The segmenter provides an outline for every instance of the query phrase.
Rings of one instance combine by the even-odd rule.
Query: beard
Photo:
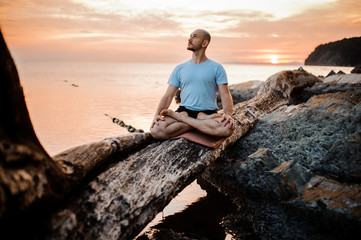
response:
[[[189,46],[188,45],[187,50],[189,50],[193,52],[195,51],[195,50],[193,46]]]
[[[202,48],[200,44],[198,45],[188,44],[187,49],[187,50],[191,50],[190,51],[194,52],[201,49]]]

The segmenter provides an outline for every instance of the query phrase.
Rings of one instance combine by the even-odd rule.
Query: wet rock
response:
[[[360,74],[361,72],[361,66],[359,66],[355,67],[352,71],[351,69],[351,73],[357,74],[356,73]]]
[[[347,135],[344,139],[336,141],[332,146],[327,149],[328,151],[325,157],[318,162],[311,164],[310,168],[312,168],[314,172],[327,176],[334,178],[343,182],[361,183],[361,132],[357,132],[359,133]]]
[[[309,182],[308,184],[304,185],[302,190],[303,194],[298,197],[290,202],[291,204],[302,205],[302,208],[311,210],[312,211],[322,211],[335,216],[339,214],[342,220],[342,216],[347,216],[348,219],[353,219],[357,221],[361,221],[361,204],[360,200],[361,184],[352,184],[342,183],[320,176],[315,175]]]
[[[339,74],[331,76],[325,78],[323,82],[325,83],[336,84],[342,84],[346,83],[351,84],[360,84],[361,82],[361,74]]]
[[[226,193],[237,198],[243,198],[240,213],[231,216],[234,219],[248,222],[251,227],[249,234],[266,239],[352,239],[360,233],[361,225],[360,211],[361,207],[360,183],[361,149],[361,90],[359,84],[329,84],[321,83],[307,89],[314,94],[304,103],[280,107],[275,111],[259,119],[257,125],[244,137],[236,142],[227,152],[223,159],[207,169],[204,177]],[[279,165],[271,169],[264,163],[278,161]],[[240,225],[233,226],[230,222],[231,233],[239,231]],[[246,216],[242,211],[242,206],[249,208]]]
[[[332,70],[326,75],[326,79],[328,77],[336,74],[334,70]]]
[[[130,125],[125,124],[124,121],[121,120],[117,118],[109,116],[110,115],[106,114],[104,115],[107,116],[111,118],[112,122],[120,126],[121,127],[126,128],[128,132],[133,133],[144,133],[144,130],[140,129],[136,129],[136,128]]]

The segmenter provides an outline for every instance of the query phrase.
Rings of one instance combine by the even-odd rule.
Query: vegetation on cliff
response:
[[[305,65],[313,65],[336,66],[356,66],[361,65],[361,37],[355,37],[353,38],[345,39],[337,41],[319,45],[315,49],[308,57],[305,61]]]

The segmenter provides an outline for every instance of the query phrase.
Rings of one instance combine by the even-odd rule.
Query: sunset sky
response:
[[[251,1],[231,0],[216,1],[212,0],[182,0],[178,1],[158,0],[0,0],[0,25],[5,38],[16,61],[96,61],[119,62],[179,62],[188,59],[190,54],[186,49],[188,36],[196,28],[206,28],[213,37],[207,55],[214,60],[224,63],[238,62],[249,63],[288,63],[295,62],[302,63],[317,45],[350,37],[361,36],[361,0],[255,0]]]

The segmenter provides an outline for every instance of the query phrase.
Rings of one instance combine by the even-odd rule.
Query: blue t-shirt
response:
[[[224,84],[228,84],[226,73],[222,65],[209,59],[200,64],[195,64],[188,61],[177,66],[173,71],[168,81],[168,84],[181,88],[181,101],[180,106],[184,106],[188,109],[196,111],[211,110],[217,110],[216,97],[217,85]]]

